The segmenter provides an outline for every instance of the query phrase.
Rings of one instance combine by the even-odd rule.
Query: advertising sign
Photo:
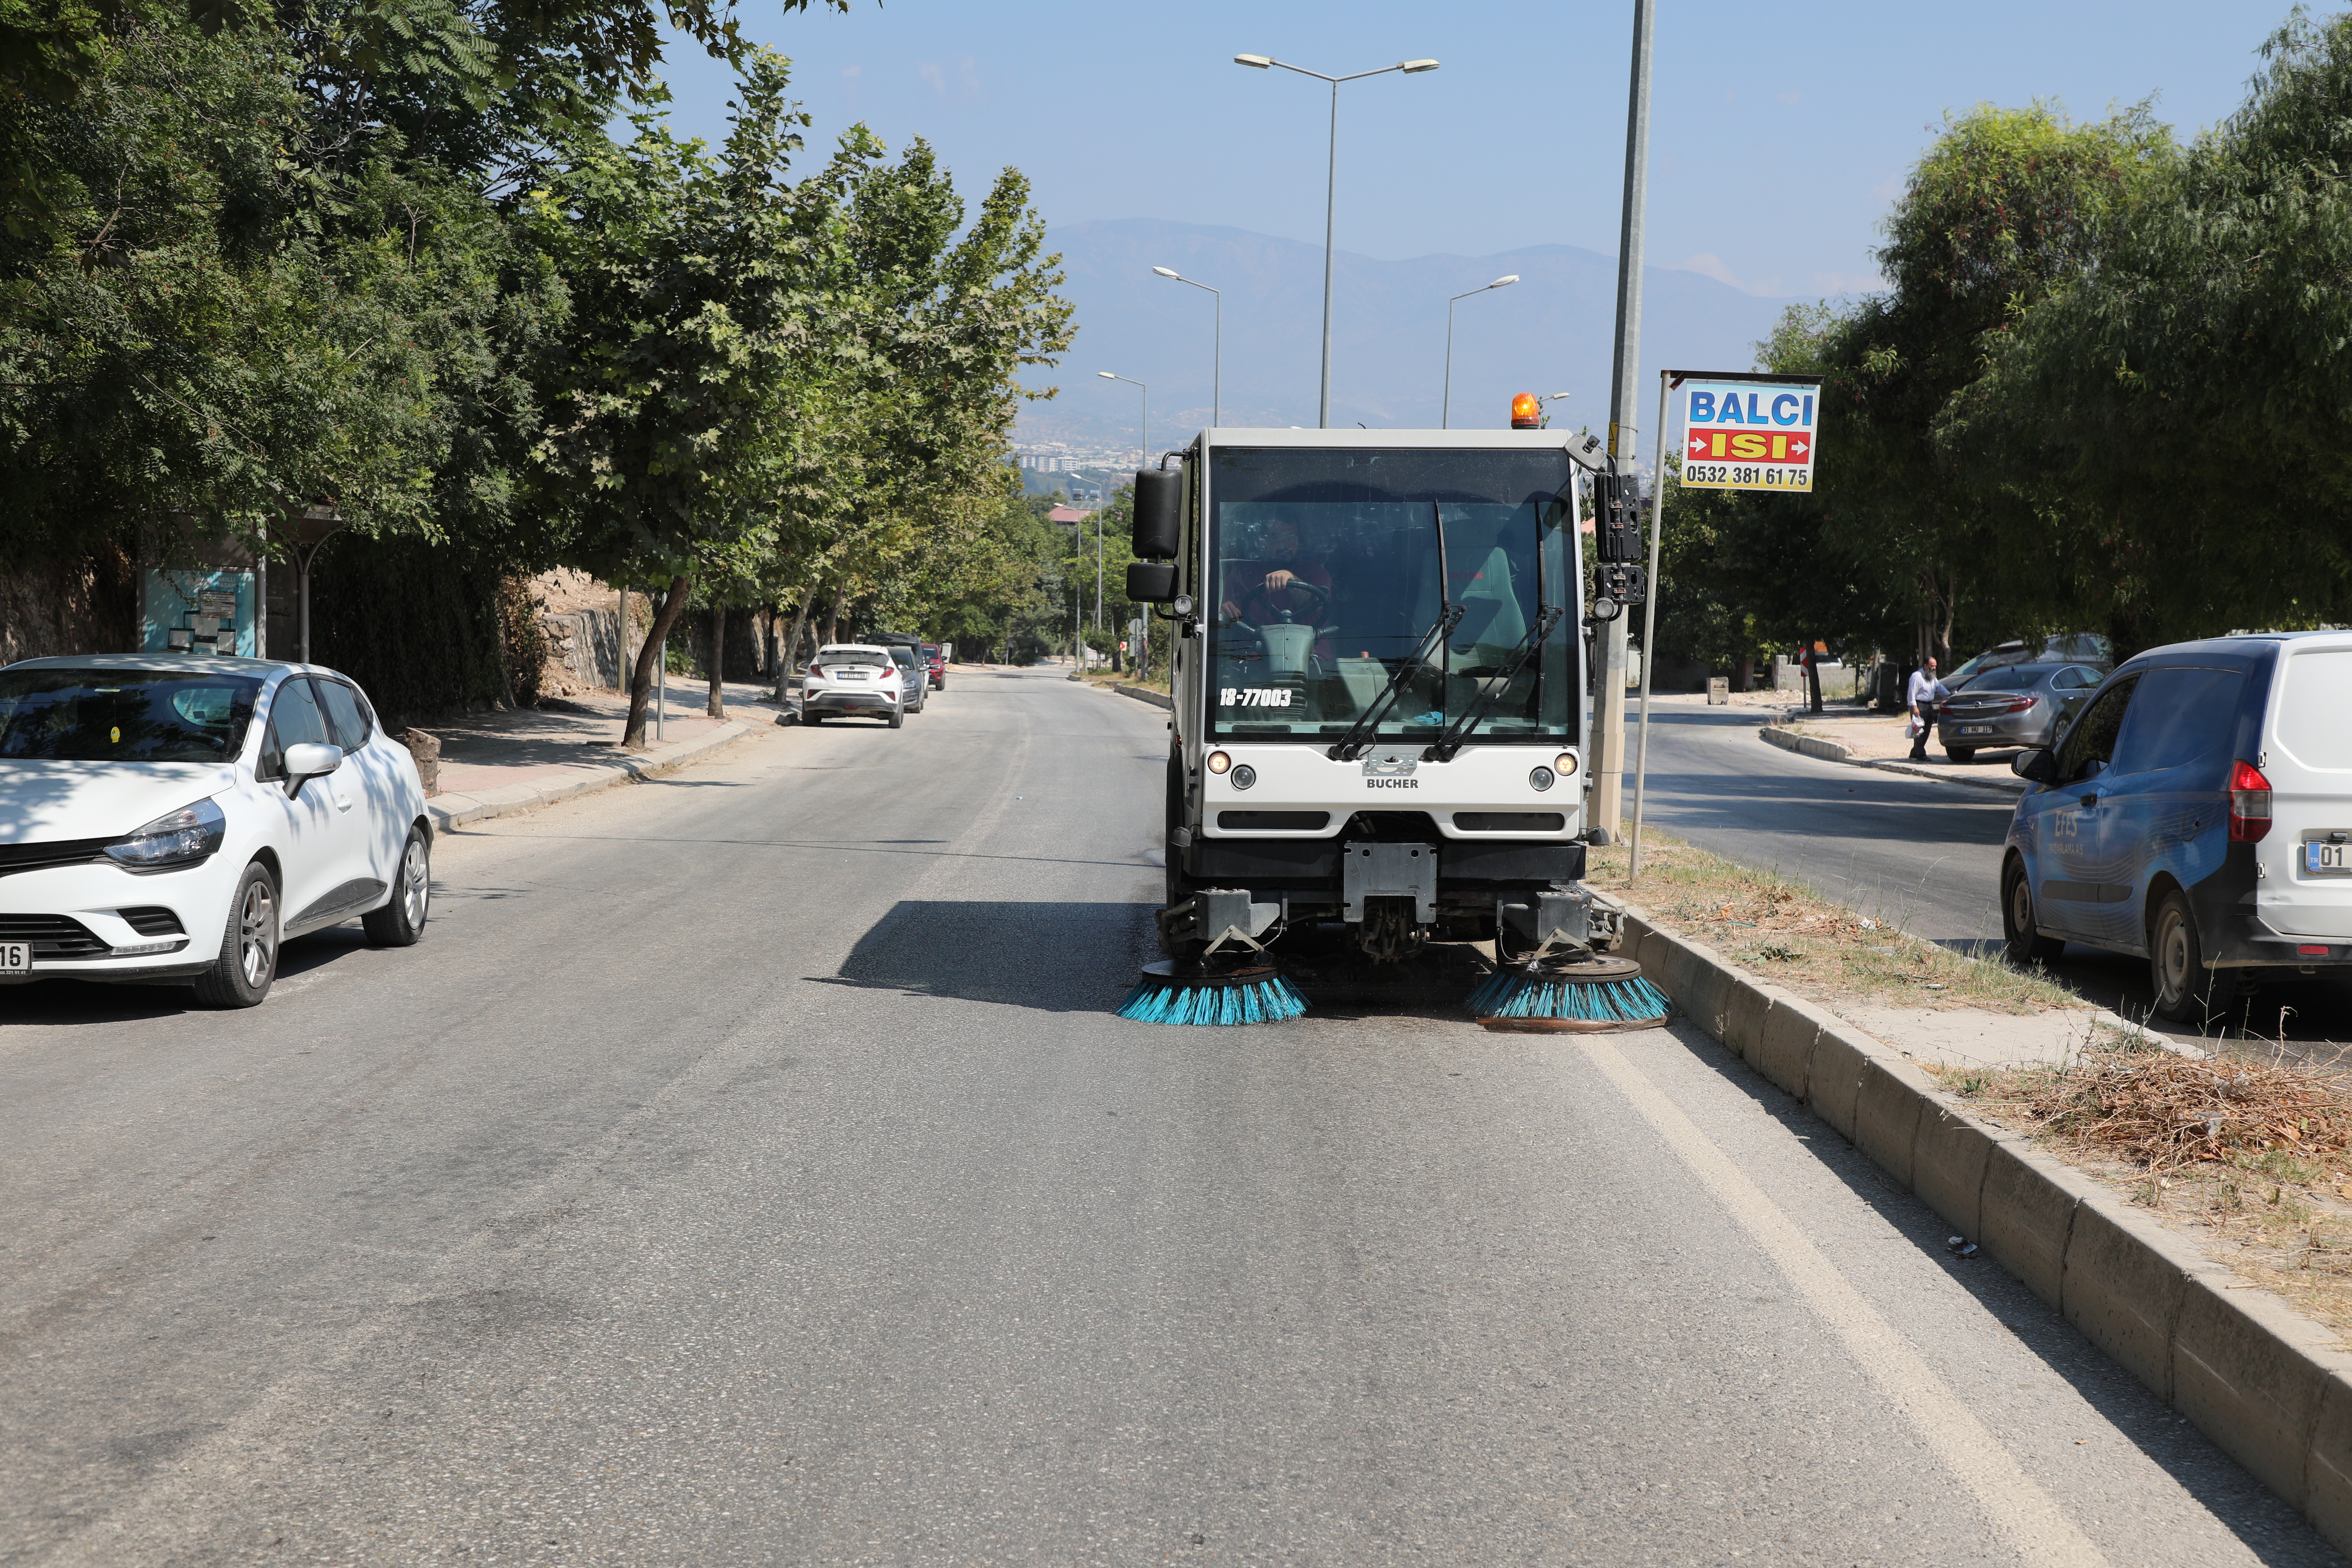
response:
[[[1709,378],[1701,374],[1683,382],[1685,433],[1680,483],[1694,488],[1810,492],[1817,452],[1819,383],[1811,379],[1754,376]]]

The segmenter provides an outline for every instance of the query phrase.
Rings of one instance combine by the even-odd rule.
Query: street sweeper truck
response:
[[[1405,963],[1429,943],[1493,943],[1494,970],[1473,1008],[1612,1018],[1655,997],[1630,963],[1611,958],[1618,915],[1586,889],[1587,631],[1641,598],[1637,503],[1593,436],[1547,430],[1211,429],[1136,474],[1129,595],[1171,623],[1174,656],[1165,805],[1166,899],[1157,919],[1166,961],[1149,965],[1124,1014],[1167,1022],[1253,1022],[1294,1015],[1305,1003],[1282,975],[1282,942],[1309,929],[1351,946],[1360,965]],[[1580,517],[1600,523],[1591,594]]]

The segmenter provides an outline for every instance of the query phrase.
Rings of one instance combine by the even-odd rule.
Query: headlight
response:
[[[1558,774],[1562,777],[1572,776],[1578,770],[1580,763],[1576,753],[1561,752],[1555,760],[1553,766]]]
[[[1256,775],[1254,768],[1246,763],[1234,769],[1231,775],[1231,782],[1235,790],[1246,790],[1255,783]]]
[[[1539,792],[1547,791],[1552,787],[1555,782],[1555,775],[1551,770],[1539,766],[1531,771],[1528,779],[1531,787]]]
[[[152,821],[103,851],[124,867],[142,871],[182,868],[201,863],[219,849],[225,838],[226,818],[212,798],[205,798]]]
[[[1219,751],[1211,752],[1206,760],[1206,765],[1209,772],[1213,774],[1224,774],[1232,765],[1232,760],[1228,753]]]

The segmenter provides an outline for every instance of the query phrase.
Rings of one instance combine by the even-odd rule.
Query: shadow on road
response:
[[[1114,1009],[1136,979],[1139,948],[1145,936],[1150,910],[1130,902],[908,901],[898,902],[859,940],[835,975],[808,977],[819,983],[997,1004],[1048,1012],[1100,1011]]]

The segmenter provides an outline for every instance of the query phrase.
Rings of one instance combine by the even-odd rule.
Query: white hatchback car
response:
[[[884,719],[892,729],[902,727],[907,679],[888,648],[871,645],[836,644],[821,647],[806,668],[802,687],[802,721],[814,726],[829,717],[862,716]]]
[[[379,946],[415,942],[428,915],[431,832],[417,770],[410,752],[383,734],[362,692],[344,678],[317,667],[205,655],[142,654],[43,658],[0,668],[0,984],[60,977],[132,982],[194,982],[199,1000],[211,1006],[247,1007],[261,1002],[275,977],[280,941],[358,917]]]

